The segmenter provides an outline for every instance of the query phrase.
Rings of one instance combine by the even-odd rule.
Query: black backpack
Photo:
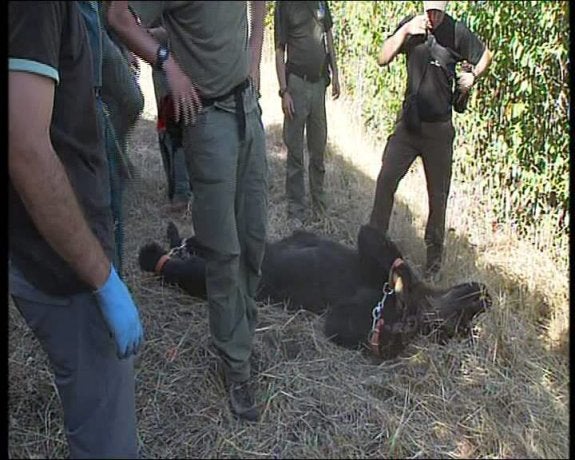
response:
[[[465,60],[461,55],[454,50],[455,46],[455,22],[447,41],[453,46],[445,46],[439,43],[433,34],[429,33],[425,39],[425,44],[429,53],[427,60],[430,58],[437,62],[445,73],[449,81],[457,80],[457,76],[453,70],[455,63]],[[404,106],[404,119],[407,129],[416,133],[420,131],[421,123],[417,101],[418,88],[425,77],[429,64],[426,65],[419,81],[416,86],[416,90],[406,99]],[[470,91],[463,93],[459,90],[456,84],[452,94],[451,103],[454,110],[459,113],[463,113],[467,107],[470,95]],[[469,67],[463,66],[464,71],[470,71]]]

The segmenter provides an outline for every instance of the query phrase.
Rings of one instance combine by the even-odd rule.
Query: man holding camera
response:
[[[375,200],[369,224],[380,230],[383,234],[387,233],[395,193],[399,183],[417,156],[421,156],[427,181],[429,213],[425,234],[427,257],[425,272],[425,279],[438,282],[442,259],[445,228],[445,216],[451,178],[453,147],[455,133],[452,121],[452,109],[465,110],[458,104],[487,69],[491,61],[491,53],[475,34],[470,31],[464,23],[453,18],[445,12],[447,1],[423,1],[425,14],[416,16],[411,15],[402,20],[393,34],[385,40],[378,56],[379,66],[387,66],[400,52],[406,55],[407,75],[408,81],[402,110],[392,135],[388,138],[376,187]],[[456,79],[455,68],[457,63],[464,63],[469,71],[463,72]]]

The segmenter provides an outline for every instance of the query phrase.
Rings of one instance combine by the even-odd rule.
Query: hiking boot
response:
[[[252,422],[258,421],[259,415],[255,402],[254,391],[250,384],[249,380],[242,382],[232,382],[228,388],[231,409],[233,414],[237,417]]]

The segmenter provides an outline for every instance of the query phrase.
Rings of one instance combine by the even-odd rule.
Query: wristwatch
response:
[[[156,53],[156,61],[154,67],[155,69],[160,71],[163,70],[163,65],[164,63],[169,57],[170,52],[168,48],[164,46],[160,45]]]
[[[284,88],[279,90],[279,94],[278,92],[280,98],[284,98],[282,97],[284,96],[287,91],[288,93],[288,88],[286,87]]]

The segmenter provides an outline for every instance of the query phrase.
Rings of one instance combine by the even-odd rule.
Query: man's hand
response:
[[[462,72],[459,77],[457,82],[458,88],[462,93],[466,93],[470,90],[473,85],[475,81],[475,78],[472,72]]]
[[[201,101],[197,90],[189,78],[181,69],[171,55],[164,64],[164,70],[174,105],[174,116],[176,123],[183,121],[185,125],[195,123],[197,114],[202,108]]]
[[[340,94],[340,87],[339,78],[336,72],[333,77],[332,84],[332,98],[335,100],[339,98]]]
[[[101,312],[107,325],[115,340],[118,358],[123,359],[136,354],[143,341],[143,329],[140,320],[138,310],[126,286],[118,276],[115,268],[111,266],[110,274],[106,282],[95,292]]]
[[[128,7],[128,1],[116,1],[110,2],[107,14],[108,23],[130,50],[153,66],[156,62],[159,43],[148,30],[138,24]],[[179,66],[172,55],[162,64],[174,102],[174,115],[176,122],[182,121],[186,124],[195,122],[196,115],[201,109],[201,102],[197,91],[192,83]],[[159,29],[153,34],[160,34],[163,32]]]
[[[293,100],[290,94],[286,91],[283,96],[282,99],[282,108],[284,115],[289,118],[287,119],[292,119],[295,113],[295,110]]]
[[[426,14],[416,16],[409,21],[406,25],[406,31],[408,35],[413,35],[426,34],[431,28],[431,24]]]

